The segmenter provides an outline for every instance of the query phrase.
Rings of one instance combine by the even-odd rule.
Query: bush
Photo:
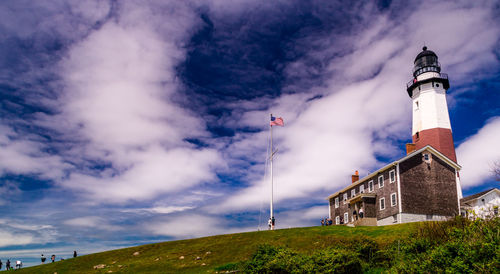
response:
[[[257,251],[245,265],[244,270],[245,273],[362,273],[362,264],[358,253],[347,250],[331,248],[317,252],[311,256],[303,255],[283,247],[276,247],[268,245],[263,245],[258,247]]]
[[[392,270],[396,272],[404,272],[408,273],[421,272],[478,273],[496,273],[500,272],[499,264],[500,258],[499,236],[500,224],[499,218],[494,218],[487,220],[483,220],[479,219],[472,221],[459,217],[455,219],[445,222],[433,222],[423,223],[414,235],[402,243],[396,254],[394,245],[392,249],[396,256]]]

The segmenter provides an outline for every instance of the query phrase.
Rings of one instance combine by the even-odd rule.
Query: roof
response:
[[[419,53],[416,57],[414,61],[415,62],[422,57],[427,56],[431,56],[431,55],[436,57],[437,59],[437,56],[433,51],[427,50],[427,48],[425,45],[422,50],[423,50],[423,51]]]
[[[336,196],[341,193],[345,192],[353,187],[358,185],[366,181],[376,175],[396,165],[409,159],[414,156],[427,150],[435,155],[449,165],[458,170],[462,167],[431,146],[428,145],[424,147],[409,154],[404,157],[389,164],[371,173],[359,180],[349,185],[341,190],[334,193],[334,194],[330,195],[325,199],[329,200],[331,198]]]
[[[484,196],[492,191],[498,191],[500,194],[500,190],[499,190],[496,188],[492,188],[487,190],[476,194],[470,195],[461,199],[460,202],[463,203],[469,202],[473,200],[476,200]]]

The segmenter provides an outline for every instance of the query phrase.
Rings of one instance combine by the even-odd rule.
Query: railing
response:
[[[448,74],[442,73],[441,72],[439,76],[431,77],[433,78],[444,79],[448,79]],[[407,83],[407,89],[413,85],[414,84],[418,82],[416,78],[415,78],[411,80]]]

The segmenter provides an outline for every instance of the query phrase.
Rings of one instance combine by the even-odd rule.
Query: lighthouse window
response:
[[[436,87],[439,87],[439,84],[436,84]]]
[[[419,104],[418,101],[415,102],[416,106],[416,110],[420,109],[419,108]]]

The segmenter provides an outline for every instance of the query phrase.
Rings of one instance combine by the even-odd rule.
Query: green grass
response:
[[[339,244],[343,241],[357,237],[370,237],[382,246],[389,244],[396,240],[408,236],[416,227],[414,223],[379,227],[356,227],[336,226],[283,229],[274,231],[266,231],[231,234],[185,240],[165,242],[97,253],[57,262],[22,269],[15,273],[117,273],[215,273],[217,269],[221,270],[226,268],[230,268],[239,262],[249,259],[260,244],[267,244],[285,246],[305,254],[311,254],[316,250]],[[100,264],[106,264],[105,268],[96,270],[93,267]],[[140,255],[133,255],[137,251]],[[184,259],[179,258],[184,255]]]

